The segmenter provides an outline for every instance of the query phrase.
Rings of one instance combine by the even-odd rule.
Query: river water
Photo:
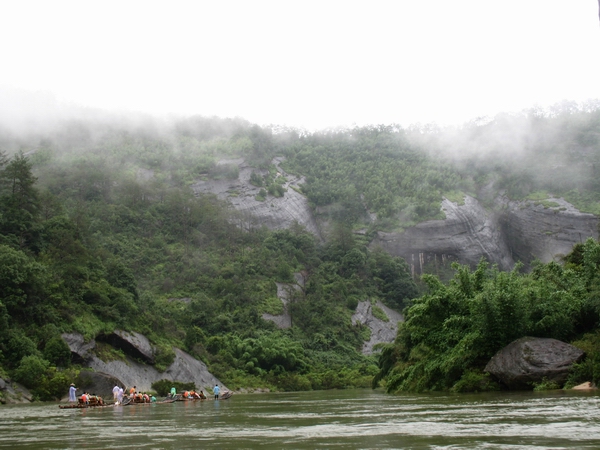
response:
[[[237,394],[230,399],[89,409],[62,410],[54,403],[0,406],[0,448],[47,449],[99,449],[122,448],[158,449],[199,448],[242,449],[310,449],[327,448],[378,449],[383,448],[406,449],[600,449],[600,393],[571,391],[467,394],[416,394],[393,396],[370,390],[342,390],[293,393]]]

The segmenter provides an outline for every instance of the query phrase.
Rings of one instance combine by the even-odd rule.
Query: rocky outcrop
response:
[[[33,398],[30,392],[23,386],[15,382],[11,382],[9,379],[5,380],[0,377],[0,404],[10,404],[27,403],[31,402]]]
[[[573,364],[580,361],[584,356],[584,352],[576,347],[554,339],[546,338],[524,337],[511,343],[498,352],[488,363],[484,370],[491,374],[507,387],[511,389],[531,389],[533,383],[540,382],[545,379],[549,381],[553,381],[562,386],[565,381],[569,371]]]
[[[422,274],[427,264],[443,264],[449,261],[455,261],[473,266],[482,258],[504,270],[511,269],[517,260],[528,264],[535,258],[547,263],[559,255],[570,252],[573,245],[590,237],[598,238],[598,218],[591,214],[582,213],[563,199],[550,199],[538,204],[534,202],[512,202],[503,197],[498,198],[494,212],[487,210],[473,197],[465,196],[464,205],[459,205],[448,200],[443,200],[442,209],[446,216],[445,220],[427,221],[407,229],[401,233],[378,233],[372,244],[380,246],[393,255],[403,257],[411,267],[413,275]]]
[[[93,356],[93,351],[96,347],[96,343],[93,339],[87,342],[86,342],[82,334],[76,333],[63,333],[61,336],[71,350],[72,362],[76,364],[85,365],[89,359]]]
[[[98,336],[97,339],[104,342],[108,343],[114,347],[123,351],[125,354],[149,364],[154,364],[155,360],[154,353],[154,349],[147,338],[141,334],[136,332],[129,332],[121,330],[115,330],[114,332]]]
[[[379,232],[373,243],[383,248],[393,255],[403,257],[411,267],[414,274],[422,274],[426,263],[438,261],[443,262],[455,260],[475,266],[482,256],[504,269],[510,268],[513,262],[508,249],[502,238],[497,223],[497,218],[486,210],[472,197],[466,196],[464,205],[460,206],[448,200],[443,200],[442,209],[446,215],[446,220],[427,221],[407,229],[402,233],[389,233]]]
[[[381,343],[390,343],[394,341],[396,337],[398,323],[404,319],[401,314],[387,307],[378,300],[375,305],[384,312],[388,319],[388,321],[381,320],[373,315],[373,306],[370,300],[359,302],[355,311],[352,317],[352,325],[360,324],[368,326],[371,331],[371,336],[369,340],[363,344],[362,350],[363,354],[372,354],[374,345]]]
[[[197,193],[211,193],[216,195],[220,198],[228,201],[239,214],[239,225],[245,229],[257,228],[263,225],[271,229],[281,229],[288,228],[295,223],[302,225],[310,232],[319,238],[320,232],[308,203],[307,198],[298,192],[300,185],[304,182],[303,178],[288,174],[279,166],[283,158],[279,157],[272,160],[280,174],[288,180],[283,185],[287,190],[282,198],[270,196],[264,201],[257,200],[256,197],[261,189],[251,184],[250,179],[253,171],[264,175],[267,172],[248,166],[243,159],[239,159],[221,162],[237,166],[239,170],[239,177],[234,180],[198,180],[191,188]]]
[[[114,386],[113,381],[118,382],[121,386],[128,387],[136,386],[139,391],[150,391],[152,383],[164,379],[185,382],[194,382],[198,388],[206,389],[217,384],[224,386],[220,381],[209,372],[205,364],[180,349],[174,348],[175,356],[173,363],[163,372],[158,371],[155,367],[139,362],[136,349],[132,355],[126,353],[126,358],[104,361],[94,353],[96,346],[95,340],[85,343],[83,336],[77,333],[61,335],[70,348],[73,356],[81,360],[81,364],[99,374],[99,379],[102,383],[93,383],[87,390],[94,390],[99,395],[109,395],[103,392],[104,379],[111,379],[107,384]],[[125,352],[130,347],[120,348]]]
[[[541,202],[515,202],[504,199],[498,199],[504,205],[504,212],[500,217],[499,224],[513,260],[528,263],[535,259],[545,262],[550,262],[558,256],[568,254],[574,245],[585,241],[588,237],[598,238],[598,218],[592,214],[583,213],[561,198],[551,198]]]

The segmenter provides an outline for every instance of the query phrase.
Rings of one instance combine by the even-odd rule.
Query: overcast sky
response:
[[[116,111],[131,111],[159,114],[239,116],[260,124],[281,124],[312,129],[357,124],[460,123],[476,117],[552,104],[565,99],[579,101],[600,98],[600,26],[597,0],[480,0],[312,1],[308,0],[116,1],[43,1],[9,0],[0,2],[0,121],[36,109],[38,114],[52,113],[66,104]]]

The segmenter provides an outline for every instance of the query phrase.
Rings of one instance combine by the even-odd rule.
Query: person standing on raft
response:
[[[73,403],[77,402],[77,397],[76,393],[77,389],[73,383],[70,384],[69,393],[69,402],[72,403]]]
[[[220,399],[219,398],[219,395],[220,389],[218,384],[213,388],[214,398],[216,400]]]

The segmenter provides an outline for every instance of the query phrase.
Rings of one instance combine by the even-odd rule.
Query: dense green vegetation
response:
[[[190,136],[184,124],[169,139],[109,130],[92,141],[89,131],[79,123],[43,142],[28,157],[21,151],[3,159],[0,171],[1,188],[0,245],[0,362],[3,372],[31,389],[38,398],[49,399],[62,394],[80,368],[70,364],[70,353],[59,333],[75,331],[90,339],[116,328],[143,332],[157,348],[156,367],[163,371],[173,360],[172,346],[180,347],[206,362],[212,372],[232,388],[265,386],[275,389],[316,389],[368,386],[376,370],[375,362],[359,353],[367,330],[351,324],[350,318],[358,300],[379,298],[398,309],[417,292],[404,262],[381,251],[368,251],[366,239],[358,239],[342,224],[324,247],[299,226],[273,232],[263,228],[246,231],[237,226],[236,214],[214,197],[194,195],[188,184],[199,178],[236,177],[235,170],[215,164],[216,154],[243,155],[261,165],[270,133],[252,126],[213,120],[194,124],[195,136]],[[291,300],[292,329],[280,331],[260,314],[273,311],[276,300],[276,282],[294,283],[293,273],[303,271],[309,279]],[[108,345],[98,345],[98,357],[109,359],[123,357]],[[235,131],[210,132],[210,127],[235,127]],[[80,137],[71,143],[73,133]]]
[[[231,388],[318,389],[368,385],[376,373],[376,382],[386,380],[387,389],[462,389],[485,382],[479,371],[486,358],[514,337],[531,334],[575,341],[587,349],[597,348],[596,266],[594,242],[588,242],[570,256],[567,265],[537,265],[531,273],[503,273],[482,264],[475,270],[456,266],[454,279],[448,285],[426,276],[402,326],[396,343],[383,349],[379,368],[359,351],[369,330],[351,324],[351,316],[359,300],[380,299],[398,311],[409,305],[418,292],[405,262],[369,245],[373,230],[401,228],[439,216],[442,197],[460,202],[466,193],[488,202],[501,192],[512,198],[544,202],[551,196],[563,196],[584,211],[599,213],[600,109],[593,105],[580,108],[565,104],[550,112],[534,111],[452,129],[381,126],[307,134],[294,130],[268,130],[237,119],[193,118],[171,125],[68,122],[51,131],[20,135],[0,130],[0,373],[28,385],[38,398],[47,399],[66,393],[66,383],[80,372],[59,334],[75,330],[89,339],[119,327],[146,335],[157,348],[157,369],[171,364],[174,345],[205,361],[212,372]],[[273,156],[285,156],[284,169],[307,177],[301,189],[326,227],[324,244],[298,225],[285,230],[245,227],[243,218],[214,196],[195,194],[191,186],[197,181],[237,179],[239,166],[217,161],[242,157],[257,170],[250,181],[261,190],[258,201],[287,195],[271,164]],[[294,283],[294,273],[301,273],[307,282],[290,298],[291,329],[280,330],[260,316],[283,311],[276,294],[276,282]],[[578,371],[597,381],[593,356]],[[99,346],[102,358],[120,357],[116,350]]]
[[[457,391],[498,389],[482,371],[489,359],[499,350],[514,340],[524,336],[549,337],[572,343],[588,353],[588,359],[576,367],[567,384],[571,386],[585,381],[600,382],[599,347],[600,299],[600,243],[591,238],[583,244],[578,244],[562,265],[555,263],[537,264],[529,274],[519,273],[519,267],[510,272],[500,272],[483,262],[474,270],[455,264],[455,278],[446,286],[434,276],[425,276],[431,291],[417,300],[405,311],[406,321],[400,325],[396,342],[385,347],[380,356],[380,371],[374,380],[374,384],[385,378],[387,391],[407,390],[414,391],[451,389]]]

